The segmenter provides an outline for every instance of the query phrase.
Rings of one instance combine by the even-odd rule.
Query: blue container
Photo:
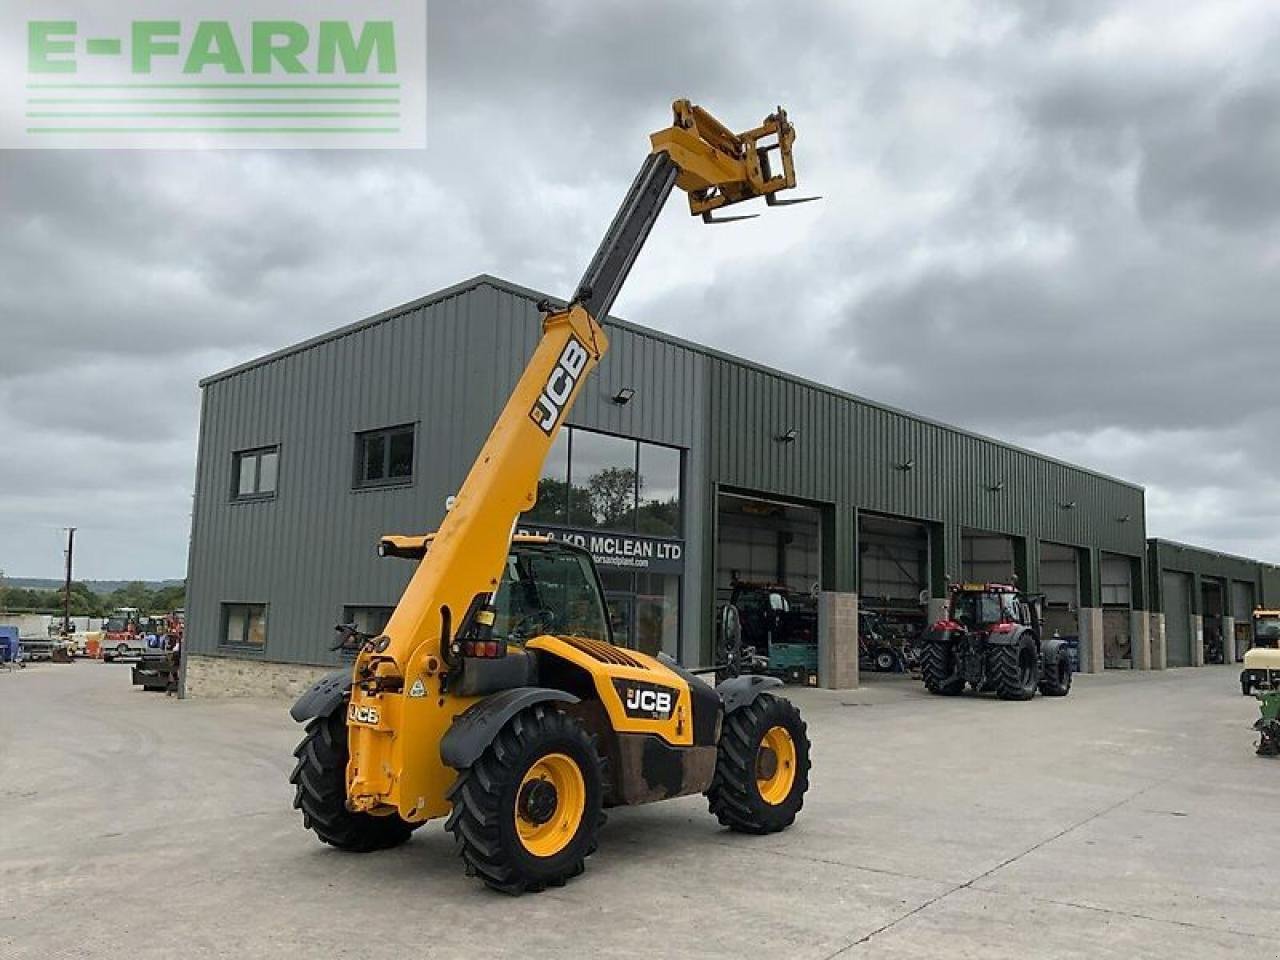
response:
[[[1076,635],[1069,635],[1059,637],[1068,653],[1073,673],[1079,672],[1080,667],[1079,646],[1079,637]]]
[[[0,662],[12,663],[17,660],[19,645],[19,629],[15,626],[0,626]]]

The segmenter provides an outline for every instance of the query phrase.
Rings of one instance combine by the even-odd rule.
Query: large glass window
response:
[[[232,493],[233,499],[242,500],[268,498],[275,495],[277,484],[279,448],[274,446],[238,452],[233,455],[233,467],[234,487]]]
[[[641,533],[662,536],[677,536],[680,532],[680,507],[681,463],[680,450],[646,443],[639,443],[639,453],[637,530]]]
[[[570,474],[572,485],[570,495],[570,523],[576,526],[618,530],[633,530],[636,511],[637,441],[576,429],[573,434],[570,455]]]
[[[409,483],[412,479],[414,458],[414,427],[409,425],[395,427],[356,434],[355,486],[360,487],[380,486]]]
[[[598,433],[578,428],[563,428],[559,434],[547,458],[538,487],[538,501],[524,519],[591,529],[600,529],[675,537],[681,534],[681,450]]]
[[[563,524],[568,524],[569,508],[569,442],[570,430],[566,428],[559,432],[545,460],[542,475],[538,482],[537,500],[533,508],[523,515],[530,521]]]
[[[678,655],[679,591],[681,578],[671,575],[644,573],[637,573],[636,578],[635,611],[635,646],[642,652],[655,656],[661,651],[674,657]]]

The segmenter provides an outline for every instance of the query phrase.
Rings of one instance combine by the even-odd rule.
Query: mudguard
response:
[[[923,632],[920,638],[920,642],[927,643],[952,644],[957,643],[965,638],[965,632],[961,630],[946,630],[932,627]]]
[[[752,675],[744,675],[728,679],[719,684],[715,688],[723,703],[725,716],[752,702],[762,693],[769,689],[783,686],[782,681],[775,677]]]
[[[1052,663],[1056,663],[1061,652],[1065,649],[1065,645],[1060,637],[1051,636],[1041,640],[1042,662],[1046,664]]]
[[[508,721],[519,712],[541,702],[577,703],[579,698],[560,690],[541,687],[515,687],[497,693],[477,702],[458,715],[440,742],[440,758],[445,765],[458,770],[466,769],[476,762]]]
[[[993,631],[988,632],[983,643],[988,646],[1020,646],[1024,641],[1024,637],[1031,633],[1034,641],[1034,635],[1028,627],[1020,626],[1007,633],[1000,633]]]
[[[316,717],[329,716],[341,708],[343,703],[349,698],[352,682],[352,669],[346,668],[330,672],[320,679],[297,700],[290,710],[291,717],[298,722],[304,722]]]

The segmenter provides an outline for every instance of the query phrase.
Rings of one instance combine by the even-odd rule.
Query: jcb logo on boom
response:
[[[623,702],[625,713],[632,718],[655,719],[664,720],[670,717],[675,707],[676,691],[651,684],[617,680],[614,685]]]
[[[575,337],[570,337],[530,414],[531,418],[548,437],[556,426],[586,366],[588,355],[585,347]]]

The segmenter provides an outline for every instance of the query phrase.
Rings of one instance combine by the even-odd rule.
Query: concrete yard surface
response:
[[[363,856],[329,850],[302,828],[287,781],[298,736],[284,702],[233,700],[178,701],[130,687],[128,666],[80,662],[0,674],[0,958],[410,957],[617,958],[1090,958],[1274,958],[1280,955],[1280,907],[1271,884],[1271,864],[1280,861],[1280,834],[1271,821],[1280,804],[1280,762],[1253,755],[1255,701],[1240,696],[1234,667],[1078,677],[1071,697],[1010,704],[986,698],[932,699],[912,680],[871,678],[858,692],[794,691],[813,736],[814,769],[808,802],[793,830],[760,839],[721,830],[700,797],[611,812],[585,874],[563,888],[515,899],[492,893],[465,876],[441,823],[427,824],[400,850]]]

